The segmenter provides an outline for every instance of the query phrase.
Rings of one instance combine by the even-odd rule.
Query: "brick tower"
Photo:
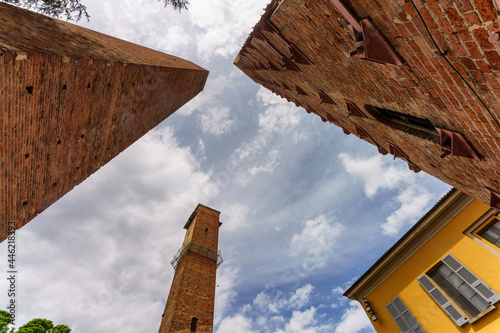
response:
[[[17,230],[100,168],[203,90],[209,72],[188,61],[74,25],[0,2],[0,242],[6,238],[8,222],[15,222]]]
[[[186,333],[190,332],[209,333],[213,332],[214,305],[216,280],[216,270],[222,261],[218,247],[218,233],[220,225],[219,218],[220,212],[199,204],[190,217],[184,227],[187,231],[183,244],[171,263],[175,269],[175,273],[160,327],[159,333]]]

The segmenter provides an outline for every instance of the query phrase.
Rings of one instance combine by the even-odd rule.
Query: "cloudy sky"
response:
[[[202,93],[44,212],[17,233],[18,295],[17,325],[39,316],[70,326],[75,333],[118,332],[122,333],[157,332],[174,272],[169,262],[181,245],[185,231],[182,227],[199,202],[221,211],[220,247],[225,261],[218,270],[214,333],[331,333],[362,333],[374,332],[362,309],[354,302],[342,298],[341,293],[358,277],[443,195],[450,187],[423,173],[415,174],[408,170],[406,163],[378,154],[376,148],[298,108],[256,84],[231,64],[269,0],[191,0],[188,11],[181,14],[155,0],[82,0],[87,6],[92,20],[80,24],[95,30],[190,60],[210,71],[208,82]],[[7,292],[0,292],[0,305],[8,305]],[[0,290],[8,290],[7,281],[0,278]],[[0,252],[6,257],[6,244],[0,244]]]

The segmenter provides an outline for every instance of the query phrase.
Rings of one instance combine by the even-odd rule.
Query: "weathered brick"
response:
[[[446,8],[445,11],[447,16],[452,23],[456,25],[460,25],[463,24],[463,21],[460,15],[456,9],[452,7],[450,8]]]
[[[500,56],[498,52],[494,51],[485,51],[484,53],[487,60],[492,69],[496,70],[500,70]]]
[[[483,21],[491,21],[496,19],[497,17],[496,11],[493,4],[493,1],[489,0],[473,0],[473,2]]]
[[[477,13],[475,12],[471,12],[473,13],[466,13],[465,12],[464,17],[466,21],[469,26],[474,25],[478,25],[482,24],[482,23]]]
[[[491,43],[489,41],[489,36],[485,29],[478,29],[473,31],[474,36],[482,50],[490,50],[495,49],[495,46]]]
[[[482,55],[477,46],[474,42],[466,42],[465,45],[472,59],[478,59],[476,60],[482,59]]]

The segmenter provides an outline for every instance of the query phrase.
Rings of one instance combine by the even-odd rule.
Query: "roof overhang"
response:
[[[409,258],[416,252],[473,201],[473,198],[453,188],[405,234],[371,267],[350,287],[345,291],[343,295],[351,299],[360,301],[368,295],[405,262]]]

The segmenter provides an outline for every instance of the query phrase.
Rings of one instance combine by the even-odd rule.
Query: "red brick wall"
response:
[[[490,201],[488,188],[500,193],[500,129],[499,122],[500,82],[499,78],[500,56],[497,46],[488,41],[489,31],[499,30],[498,13],[491,0],[426,1],[414,0],[417,7],[442,51],[447,51],[447,57],[487,105],[487,109],[442,56],[436,55],[437,50],[419,17],[410,2],[399,0],[348,0],[344,1],[359,18],[370,17],[404,61],[402,66],[385,66],[350,57],[348,53],[355,49],[353,37],[339,21],[342,16],[330,0],[283,0],[269,18],[269,22],[277,28],[279,34],[266,31],[257,26],[252,34],[260,30],[267,41],[249,37],[240,54],[240,60],[234,63],[256,82],[312,112],[341,126],[348,132],[357,134],[356,125],[371,137],[368,141],[390,152],[389,143],[395,144],[406,154],[411,164],[486,203]],[[383,108],[429,120],[434,126],[459,132],[467,139],[482,157],[482,161],[456,156],[441,157],[441,147],[438,140],[430,140],[410,133],[397,126],[388,126],[378,119],[367,105]],[[282,55],[291,58],[286,42],[295,44],[313,65],[296,64],[300,72],[283,68]],[[367,117],[347,116],[346,99],[355,103]],[[336,104],[321,103],[318,90],[324,91]],[[297,94],[296,85],[308,95]],[[279,3],[273,0],[270,7]],[[284,82],[291,90],[285,89]]]
[[[160,327],[159,333],[185,333],[190,332],[190,326],[193,316],[198,319],[197,332],[204,333],[213,333],[213,323],[215,292],[217,261],[192,252],[188,252],[177,268],[174,277]],[[199,205],[196,210],[197,214],[189,226],[187,233],[191,233],[192,237],[187,238],[185,242],[193,241],[217,251],[219,222],[219,213],[207,207]],[[207,227],[210,232],[205,232]]]
[[[24,10],[0,3],[0,168],[1,221],[0,242],[6,237],[8,222],[15,221],[17,229],[21,227],[154,127],[201,91],[209,73],[188,61]]]

